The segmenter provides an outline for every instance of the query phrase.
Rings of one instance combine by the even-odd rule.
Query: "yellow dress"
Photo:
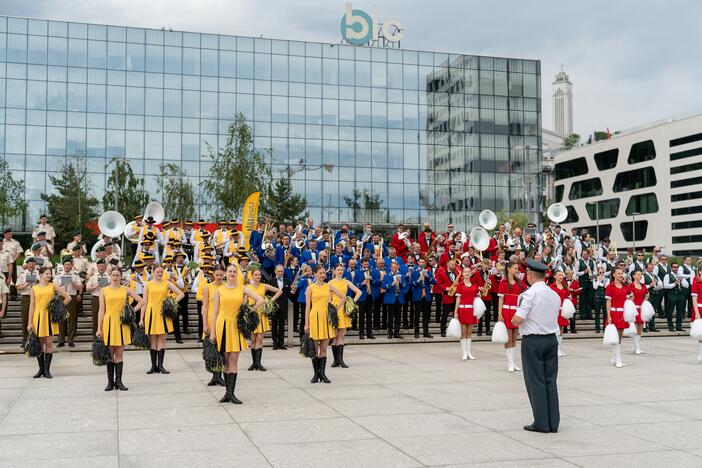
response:
[[[309,317],[310,337],[314,340],[321,340],[335,338],[335,331],[329,323],[328,316],[328,309],[330,290],[329,285],[325,283],[321,285],[313,283],[308,286],[311,296],[311,308]]]
[[[147,284],[148,298],[145,315],[144,324],[146,335],[159,335],[173,332],[173,324],[171,319],[162,315],[162,305],[164,300],[168,295],[168,281],[164,278],[160,283],[150,280]]]
[[[120,315],[126,303],[127,297],[127,288],[123,286],[116,288],[109,286],[102,289],[105,311],[101,327],[103,343],[107,346],[125,346],[131,344],[131,334],[129,326],[121,323]]]
[[[334,279],[329,282],[329,284],[335,287],[344,297],[344,299],[339,298],[336,294],[332,294],[332,304],[338,308],[341,303],[344,302],[344,306],[339,309],[339,322],[338,329],[351,328],[352,325],[350,317],[346,315],[345,310],[345,299],[348,288],[348,283],[346,279],[342,278],[343,279]]]
[[[271,330],[270,323],[268,317],[263,314],[263,313],[260,307],[257,311],[260,319],[258,327],[255,329],[253,333],[263,333],[267,332]],[[262,297],[266,297],[266,289],[265,284],[261,283],[256,288],[251,284],[247,285],[250,289],[258,294]],[[251,305],[255,304],[255,301],[249,297],[249,304]]]
[[[236,352],[245,351],[248,347],[247,341],[238,328],[237,317],[241,306],[243,302],[244,292],[244,286],[239,282],[236,288],[229,288],[224,284],[219,286],[217,290],[219,293],[219,312],[217,316],[215,327],[218,350],[221,352]]]
[[[210,283],[207,283],[205,287],[205,291],[207,291],[208,297],[207,323],[209,329],[210,324],[214,314],[214,301],[215,293],[220,285],[221,287],[223,283],[218,286],[214,282]],[[204,296],[204,290],[203,293]]]
[[[48,306],[54,295],[54,284],[50,283],[45,286],[36,285],[31,288],[34,293],[34,311],[32,323],[36,334],[39,338],[50,336],[54,336],[59,334],[59,324],[50,321]]]

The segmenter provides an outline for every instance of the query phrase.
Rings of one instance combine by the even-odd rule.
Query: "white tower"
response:
[[[573,102],[572,85],[567,74],[563,70],[561,66],[561,71],[557,74],[554,82],[552,83],[553,87],[553,128],[556,133],[564,137],[573,133]]]

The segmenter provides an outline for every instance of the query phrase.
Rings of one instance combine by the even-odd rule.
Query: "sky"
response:
[[[406,29],[401,48],[536,59],[541,60],[543,128],[552,128],[551,83],[562,65],[573,83],[574,99],[574,130],[585,139],[592,131],[608,128],[613,132],[689,113],[702,113],[702,98],[699,92],[702,74],[702,29],[699,24],[702,13],[702,2],[695,0],[638,1],[626,0],[607,1],[501,0],[422,2],[411,0],[360,0],[353,3],[354,8],[369,11],[374,7],[379,8],[379,19],[398,19]],[[156,28],[166,26],[178,30],[335,43],[340,41],[339,22],[345,7],[344,0],[189,0],[2,0],[0,14],[6,15]]]

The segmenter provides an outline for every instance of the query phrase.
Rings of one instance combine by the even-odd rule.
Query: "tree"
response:
[[[24,197],[24,180],[15,180],[10,170],[8,163],[4,159],[0,158],[0,225],[6,225],[11,218],[24,215],[27,210],[27,203]]]
[[[605,140],[609,138],[609,136],[608,132],[604,131],[595,131],[594,134],[594,138],[595,142]]]
[[[134,216],[143,212],[151,197],[144,187],[144,178],[136,177],[127,159],[115,159],[115,167],[112,171],[108,179],[105,193],[102,201],[104,210],[114,210],[120,212],[128,222],[134,218]]]
[[[174,163],[160,164],[160,173],[157,179],[158,186],[157,193],[161,194],[161,203],[167,215],[180,220],[188,219],[193,217],[195,213],[194,205],[195,203],[195,195],[192,183],[187,180],[187,175],[184,170]]]
[[[575,133],[572,133],[564,138],[562,149],[567,150],[569,150],[573,148],[579,144],[580,140],[580,135]]]
[[[290,176],[286,175],[277,180],[273,186],[268,188],[268,192],[265,198],[266,202],[263,208],[264,213],[271,218],[276,223],[295,224],[298,220],[306,218],[309,214],[306,210],[307,205],[307,201],[305,197],[299,194],[294,194]]]
[[[78,152],[73,155],[62,167],[60,172],[56,175],[48,175],[56,193],[49,194],[41,194],[41,199],[47,202],[47,210],[49,218],[56,231],[57,239],[61,245],[65,245],[72,240],[73,235],[78,232],[90,237],[90,230],[86,229],[86,225],[98,216],[98,200],[92,195],[93,187],[89,179],[85,154]],[[87,236],[84,241],[91,242]]]
[[[260,191],[265,203],[265,196],[269,193],[272,177],[271,168],[262,152],[254,148],[252,132],[243,114],[239,113],[236,117],[234,122],[229,125],[227,138],[225,146],[216,152],[212,146],[208,144],[208,153],[213,162],[210,168],[210,175],[203,183],[203,187],[206,193],[212,197],[216,217],[234,218],[240,215],[246,198],[253,192]],[[270,157],[270,149],[265,151]]]
[[[500,210],[497,214],[498,222],[498,226],[507,222],[511,220],[511,227],[514,228],[516,227],[525,228],[529,222],[526,214],[522,212],[514,212],[508,215],[504,210]]]

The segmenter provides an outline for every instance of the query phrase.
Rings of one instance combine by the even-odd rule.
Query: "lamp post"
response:
[[[522,150],[522,154],[524,159],[525,165],[524,182],[523,184],[525,192],[525,207],[527,219],[530,219],[530,180],[529,176],[530,168],[530,164],[528,151],[531,149],[529,145],[517,145],[511,148],[514,150]],[[510,172],[511,170],[511,164],[510,166]]]

